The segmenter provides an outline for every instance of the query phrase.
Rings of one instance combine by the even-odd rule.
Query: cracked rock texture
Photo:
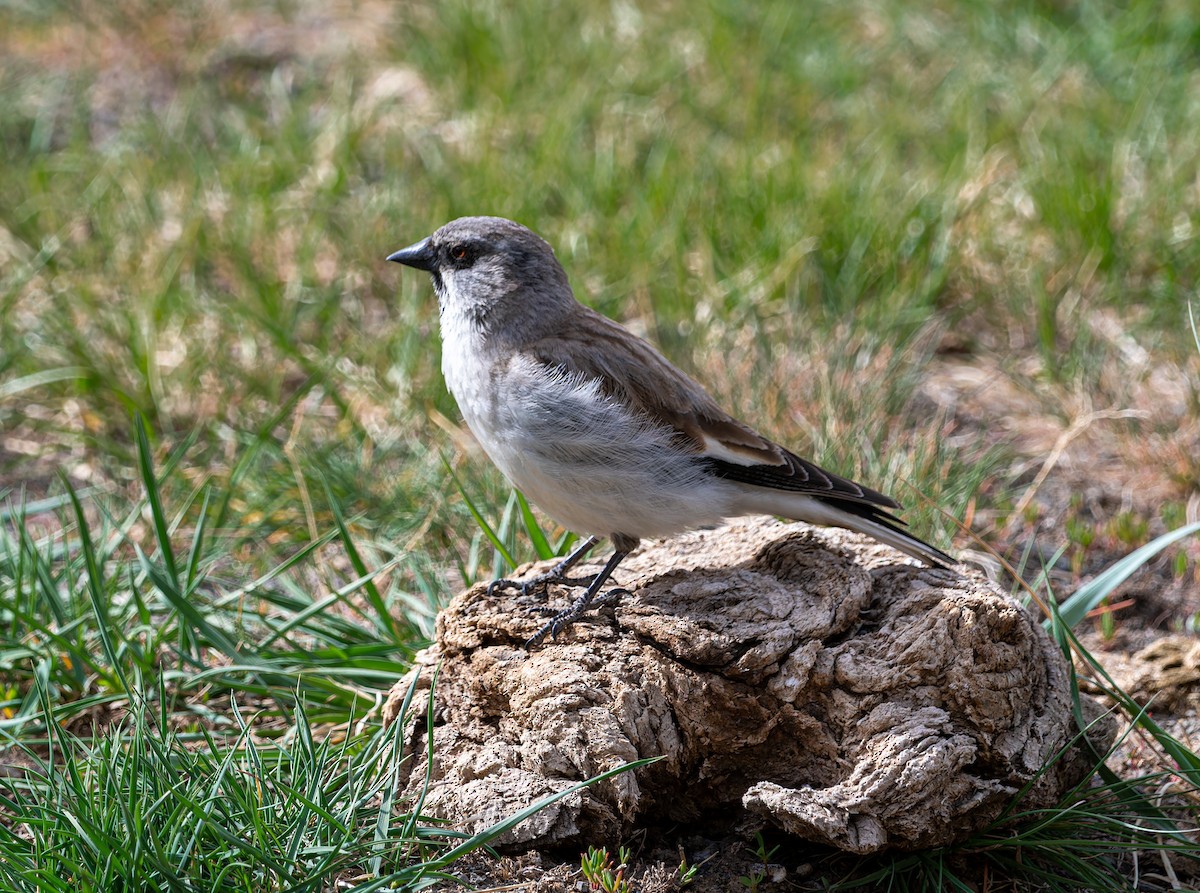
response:
[[[687,824],[715,831],[756,816],[800,837],[857,853],[936,846],[960,840],[998,816],[1016,793],[1074,736],[1065,660],[1034,618],[1006,595],[977,576],[917,566],[893,550],[854,534],[758,518],[649,545],[622,563],[617,576],[630,593],[616,606],[587,616],[553,642],[527,653],[521,644],[545,622],[535,599],[477,586],[455,598],[438,619],[436,644],[420,653],[414,670],[394,688],[384,712],[386,722],[397,722],[403,700],[415,683],[405,737],[411,758],[404,763],[406,793],[416,796],[425,785],[427,690],[437,665],[432,777],[422,811],[469,833],[480,830],[547,796],[640,757],[663,756],[658,762],[570,795],[505,834],[500,842],[515,849],[622,840],[640,826]],[[1033,783],[1026,805],[1047,804],[1090,771],[1085,754],[1071,750]],[[1114,729],[1101,721],[1089,734],[1102,749]],[[551,588],[550,605],[561,607],[572,597],[566,590]]]

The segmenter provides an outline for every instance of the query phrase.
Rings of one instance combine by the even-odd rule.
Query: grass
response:
[[[224,713],[237,724],[235,737],[177,730],[166,708],[170,695],[161,687],[154,701],[97,735],[82,739],[58,729],[48,697],[44,717],[53,732],[43,757],[31,749],[31,766],[5,806],[24,824],[24,834],[5,833],[5,890],[214,889],[231,890],[324,889],[336,878],[351,878],[373,864],[376,874],[422,859],[414,853],[447,848],[445,831],[426,825],[406,835],[388,826],[391,803],[387,754],[393,735],[346,736],[317,743],[307,732],[309,718],[297,710],[292,741],[250,741],[253,718],[234,701]]]
[[[239,677],[238,690],[279,700],[289,709],[303,693],[316,722],[350,722],[374,703],[378,690],[393,682],[403,661],[430,626],[433,605],[400,589],[390,571],[399,559],[369,554],[373,569],[369,571],[342,518],[333,529],[258,578],[226,581],[219,568],[233,557],[226,537],[211,538],[209,526],[219,514],[223,496],[204,486],[168,513],[143,427],[138,424],[138,452],[146,488],[144,498],[115,516],[103,502],[95,506],[96,525],[74,491],[68,490],[71,515],[60,532],[36,538],[20,505],[12,509],[2,538],[10,650],[4,662],[9,689],[17,696],[3,706],[8,716],[39,715],[38,698],[48,695],[65,702],[55,708],[60,720],[130,694],[132,677],[165,678],[178,699]],[[348,566],[341,573],[320,565],[315,555],[337,538]],[[315,563],[310,580],[288,572]],[[175,548],[186,522],[186,553]],[[377,580],[386,574],[390,583],[382,588]],[[288,692],[302,680],[301,692]]]
[[[361,724],[385,687],[398,677],[427,617],[383,578],[393,562],[370,557],[375,570],[358,574],[363,559],[341,518],[335,529],[258,579],[226,589],[219,566],[229,560],[230,538],[209,530],[223,497],[206,485],[180,506],[165,503],[143,425],[137,425],[136,438],[145,498],[117,513],[103,500],[82,500],[70,489],[58,530],[40,537],[19,504],[10,510],[0,537],[0,577],[4,590],[5,641],[0,653],[0,732],[7,744],[3,831],[5,889],[143,889],[318,890],[352,875],[386,876],[424,864],[427,855],[449,848],[453,835],[418,819],[394,817],[394,772],[401,748],[394,735]],[[350,560],[350,580],[304,580],[305,566],[338,535]],[[168,462],[167,476],[181,476],[179,464]],[[148,526],[140,542],[135,527]]]
[[[360,779],[383,751],[371,710],[432,630],[436,609],[458,585],[570,544],[513,495],[459,431],[438,371],[435,306],[426,280],[387,268],[381,258],[460,213],[501,213],[532,225],[554,244],[581,298],[650,336],[733,410],[825,465],[899,495],[916,532],[946,547],[955,529],[935,505],[1012,551],[1065,547],[1070,582],[1186,522],[1198,475],[1197,353],[1186,319],[1200,267],[1197,238],[1200,119],[1194,100],[1195,12],[1183,0],[1061,3],[740,2],[498,5],[477,0],[336,7],[312,3],[15,0],[0,12],[0,570],[0,729],[26,771],[20,808],[43,810],[21,835],[0,822],[23,883],[34,883],[35,845],[71,849],[79,885],[182,883],[281,890],[351,878],[362,886],[432,860],[422,847],[450,846],[437,829],[385,828]],[[1101,502],[1022,498],[1055,436],[1097,408],[1179,406],[1115,421],[1102,450],[1153,476],[1111,486],[1132,496],[1116,511]],[[961,359],[1021,396],[981,411],[930,401],[930,375]],[[149,829],[130,875],[102,865],[127,827]],[[215,776],[241,793],[242,817],[206,818]],[[1173,581],[1195,579],[1195,550],[1170,553]],[[89,830],[49,820],[48,803],[71,803]],[[239,821],[247,851],[218,835]],[[994,428],[1021,415],[1035,425]]]
[[[164,503],[162,483],[141,424],[135,432],[146,497],[123,511],[69,491],[58,531],[36,538],[19,507],[6,518],[0,555],[7,638],[0,652],[0,738],[4,743],[6,778],[0,784],[0,877],[11,890],[112,889],[346,890],[413,889],[452,875],[455,859],[485,845],[541,803],[468,840],[420,816],[420,803],[399,799],[395,780],[406,746],[396,737],[404,722],[383,731],[372,718],[379,696],[403,671],[428,609],[393,584],[392,560],[361,574],[362,555],[343,519],[311,549],[300,551],[260,579],[226,592],[220,578],[228,544],[205,528],[221,496],[207,490],[183,507]],[[1170,871],[1185,871],[1200,855],[1190,835],[1200,783],[1200,758],[1122,693],[1069,630],[1182,529],[1132,555],[1053,611],[1052,631],[1105,688],[1158,758],[1150,771],[1122,779],[1102,767],[1099,782],[1084,781],[1052,808],[1025,809],[1020,800],[992,827],[958,848],[864,860],[848,873],[835,859],[827,868],[835,889],[971,889],[982,864],[989,876],[1051,890],[1116,889],[1135,872],[1130,860],[1160,856]],[[313,586],[319,548],[339,541],[355,577],[339,585]],[[177,554],[170,543],[187,519],[193,519],[187,553]],[[482,533],[506,552],[514,534],[483,524]],[[145,546],[131,536],[134,518],[150,525]],[[514,497],[507,525],[522,523],[523,505]],[[170,461],[167,476],[183,472]]]
[[[224,496],[205,486],[182,506],[167,505],[143,423],[134,430],[145,498],[118,514],[101,501],[86,505],[69,486],[58,530],[44,537],[34,536],[25,507],[10,508],[0,535],[0,580],[6,636],[0,651],[0,741],[7,776],[0,783],[0,873],[7,890],[213,889],[259,891],[418,889],[443,878],[447,866],[578,787],[544,799],[469,839],[420,815],[421,803],[400,798],[396,778],[407,756],[401,720],[385,731],[376,719],[382,695],[404,671],[432,616],[429,602],[396,586],[398,557],[365,556],[340,514],[332,530],[255,580],[228,589],[221,570],[231,543],[208,528]],[[341,576],[320,565],[320,551],[336,541],[346,566]],[[186,554],[174,551],[184,523],[190,525]],[[140,543],[131,528],[147,522],[146,540]],[[599,776],[639,767],[643,760]]]

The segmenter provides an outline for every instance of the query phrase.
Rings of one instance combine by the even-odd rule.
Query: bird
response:
[[[722,409],[700,384],[668,361],[659,350],[613,320],[578,301],[551,246],[528,227],[503,217],[469,216],[450,221],[425,238],[389,255],[387,260],[429,273],[438,302],[444,379],[469,429],[508,481],[558,524],[582,537],[577,547],[550,570],[527,580],[497,579],[487,589],[518,589],[525,595],[558,584],[584,589],[566,608],[554,614],[525,644],[529,649],[557,636],[589,608],[627,593],[619,587],[597,599],[620,562],[644,539],[665,537],[742,515],[765,514],[861,532],[935,568],[954,564],[953,557],[906,531],[895,499],[805,460]],[[589,577],[571,578],[567,573],[606,537],[615,550],[599,572]]]

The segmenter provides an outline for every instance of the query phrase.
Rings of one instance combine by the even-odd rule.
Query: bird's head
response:
[[[495,217],[463,217],[447,223],[430,236],[389,256],[388,260],[429,272],[439,300],[441,312],[469,319],[484,331],[496,328],[499,322],[525,319],[535,320],[559,307],[574,304],[574,299],[565,275],[549,244],[526,227],[507,219]]]

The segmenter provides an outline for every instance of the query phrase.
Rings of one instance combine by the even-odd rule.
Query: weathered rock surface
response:
[[[631,593],[614,609],[602,609],[530,654],[521,645],[544,621],[536,601],[507,592],[488,597],[482,584],[455,598],[438,620],[436,644],[418,656],[416,706],[426,703],[434,666],[440,666],[436,686],[433,772],[423,810],[469,833],[486,827],[531,803],[636,758],[662,755],[662,760],[565,798],[508,833],[502,842],[515,848],[624,839],[637,826],[668,822],[727,828],[749,811],[798,836],[854,852],[935,846],[961,839],[989,822],[1077,732],[1071,717],[1066,662],[1033,617],[999,590],[973,575],[915,566],[891,549],[848,532],[746,518],[717,530],[693,533],[647,547],[624,562],[617,575]],[[1086,756],[1072,749],[1031,785],[1029,805],[1049,803],[1090,769]],[[405,768],[410,795],[425,787],[425,717],[410,709],[406,738],[417,751]],[[394,722],[413,674],[394,688],[384,719]],[[554,588],[550,604],[564,606],[570,595]]]
[[[1151,709],[1159,716],[1163,714],[1185,714],[1200,706],[1200,642],[1191,634],[1166,633],[1158,636],[1152,643],[1132,654],[1105,654],[1105,668],[1122,689],[1137,701]]]

